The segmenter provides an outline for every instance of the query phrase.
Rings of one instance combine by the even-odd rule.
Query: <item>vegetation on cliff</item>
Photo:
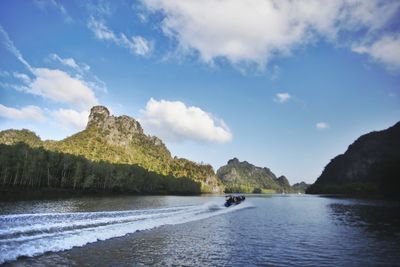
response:
[[[345,153],[334,158],[325,168],[323,172],[316,182],[307,189],[307,193],[316,194],[364,194],[368,195],[375,194],[383,195],[391,197],[399,197],[398,189],[400,184],[399,174],[400,172],[400,121],[397,124],[383,131],[372,132],[364,135],[359,138],[351,145],[350,145]]]
[[[307,189],[307,188],[311,185],[304,182],[299,182],[301,183],[296,183],[292,185],[292,188],[294,192],[301,193],[305,193]]]
[[[0,133],[1,154],[3,158],[9,157],[15,161],[0,161],[0,173],[3,186],[65,187],[95,189],[102,188],[108,190],[129,191],[150,193],[169,192],[184,192],[183,187],[187,187],[187,192],[222,192],[222,186],[210,165],[198,164],[188,160],[179,158],[172,158],[170,153],[164,144],[159,138],[146,135],[138,122],[129,116],[112,117],[104,106],[97,106],[92,108],[86,129],[61,141],[43,141],[33,132],[26,130],[7,130]],[[47,159],[50,163],[56,160],[56,170],[47,177],[54,176],[55,182],[42,182],[46,175],[42,174],[52,170],[45,164]],[[33,178],[23,178],[29,181],[14,179],[12,175],[20,176],[22,171],[26,177],[29,168]],[[160,188],[145,185],[158,183]],[[127,180],[121,181],[123,172]],[[14,169],[11,173],[12,164],[17,164]],[[174,183],[177,187],[177,191],[171,187]],[[78,176],[84,178],[78,179],[75,175],[76,171]],[[25,147],[18,143],[25,143]],[[104,184],[100,188],[99,184]],[[175,182],[173,179],[180,180]]]
[[[251,164],[246,161],[241,162],[236,158],[235,158],[228,161],[227,165],[220,167],[217,172],[217,175],[225,185],[225,192],[230,193],[234,192],[247,193],[276,193],[274,192],[283,193],[293,192],[293,191],[286,177],[282,176],[278,178],[276,176],[270,169],[258,167]]]

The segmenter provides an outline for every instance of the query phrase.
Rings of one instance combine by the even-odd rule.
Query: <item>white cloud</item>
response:
[[[275,56],[290,54],[295,47],[314,42],[319,39],[335,40],[340,32],[350,32],[363,30],[368,34],[382,28],[397,13],[400,2],[393,0],[332,0],[328,1],[312,0],[281,0],[277,1],[269,0],[205,0],[201,1],[195,0],[176,1],[162,0],[142,0],[144,4],[150,11],[163,13],[164,16],[161,27],[164,34],[177,40],[179,44],[179,49],[185,53],[198,52],[201,59],[205,62],[210,63],[219,58],[224,58],[233,64],[246,62],[254,63],[262,67],[266,65],[271,58]]]
[[[276,98],[274,98],[274,101],[280,103],[284,103],[288,101],[291,97],[292,96],[288,93],[277,93],[276,96]]]
[[[39,68],[31,68],[32,73],[35,77],[31,79],[26,74],[20,73],[14,73],[14,76],[22,82],[22,85],[10,84],[2,84],[5,86],[16,90],[21,91],[35,95],[61,103],[64,103],[81,109],[85,109],[98,104],[99,102],[94,92],[93,88],[105,88],[104,83],[86,81],[78,77],[74,77],[66,72],[57,69]]]
[[[108,91],[106,84],[106,83],[99,78],[95,75],[93,75],[90,71],[90,66],[85,63],[78,63],[72,58],[63,58],[58,55],[54,53],[49,55],[49,58],[52,60],[70,68],[75,71],[75,79],[78,79],[85,83],[88,87],[96,91],[107,93]]]
[[[87,111],[83,111],[79,112],[75,110],[71,109],[64,109],[60,109],[52,112],[52,115],[55,120],[57,124],[61,125],[63,128],[68,129],[81,130],[85,128],[88,120],[89,112]]]
[[[21,84],[13,84],[0,82],[0,86],[10,88],[18,91],[40,96],[46,99],[49,99],[59,103],[67,104],[80,109],[86,109],[98,104],[100,104],[92,88],[96,87],[98,83],[87,82],[78,78],[70,76],[69,74],[61,70],[44,68],[33,68],[32,70],[35,78],[31,79],[25,74],[18,73],[13,75],[20,80]]]
[[[3,117],[11,119],[22,120],[32,120],[36,121],[41,122],[45,121],[45,117],[42,112],[41,108],[32,105],[24,107],[20,109],[5,106],[1,104],[0,105],[0,116]]]
[[[352,51],[363,54],[368,54],[372,59],[384,64],[390,69],[400,69],[400,34],[396,35],[397,36],[392,35],[388,35],[384,36],[380,39],[369,45],[353,46]]]
[[[97,20],[92,17],[89,20],[88,24],[88,28],[93,31],[96,37],[101,40],[109,40],[114,42],[117,43],[119,42],[119,38],[115,35],[113,31],[112,31],[102,22]]]
[[[18,91],[22,91],[50,99],[56,102],[65,103],[82,109],[86,109],[99,103],[92,88],[89,86],[95,84],[85,81],[79,77],[73,77],[68,73],[57,69],[39,68],[32,67],[24,58],[21,53],[16,47],[9,37],[7,33],[0,24],[0,34],[3,43],[6,47],[35,77],[31,79],[29,76],[23,73],[13,73],[13,76],[19,79],[22,84],[14,84],[0,83],[4,86],[9,87]],[[63,59],[55,55],[56,59],[72,67],[78,66],[79,67],[73,59]],[[104,83],[99,85],[99,79],[97,78],[96,84],[103,87]]]
[[[77,108],[77,110],[60,108],[56,110],[43,109],[51,115],[51,119],[46,118],[41,108],[36,106],[27,106],[20,109],[5,106],[0,104],[0,117],[4,117],[17,120],[29,120],[42,122],[46,120],[48,124],[60,126],[65,129],[82,130],[86,125],[89,113],[87,109],[99,103],[93,89],[97,90],[100,89],[106,91],[106,84],[93,74],[90,80],[88,78],[90,67],[83,63],[77,63],[73,58],[63,58],[55,54],[50,55],[50,58],[76,71],[74,75],[64,71],[56,69],[42,68],[33,67],[25,60],[20,52],[13,43],[4,29],[0,26],[0,39],[6,47],[29,71],[29,76],[25,73],[16,72],[12,73],[12,77],[17,79],[18,83],[12,83],[0,82],[0,86],[11,88],[18,91],[32,94]],[[1,75],[5,77],[11,77],[11,72],[1,71]]]
[[[23,73],[15,72],[14,71],[13,76],[18,79],[24,83],[30,83],[31,81],[30,77],[27,75]]]
[[[151,50],[151,46],[149,42],[147,40],[140,36],[134,36],[136,37],[132,37],[132,48],[136,54],[144,56],[145,55],[149,54]]]
[[[91,14],[95,14],[101,16],[110,16],[114,13],[115,9],[111,4],[112,2],[105,0],[100,0],[95,3],[94,3],[90,1],[86,1],[86,3],[85,3],[87,8]]]
[[[232,140],[232,134],[226,124],[221,120],[217,119],[212,115],[197,107],[191,106],[186,106],[183,102],[177,101],[170,101],[162,100],[158,101],[151,98],[148,102],[145,109],[141,111],[142,113],[141,122],[146,130],[166,140],[178,142],[183,141],[190,140],[211,142],[224,143],[228,142]]]
[[[139,19],[142,23],[147,23],[148,19],[147,15],[146,15],[142,13],[138,13],[137,15]]]
[[[67,22],[72,22],[73,20],[65,8],[62,4],[55,0],[35,0],[33,1],[36,6],[43,10],[49,7],[57,9],[64,15],[66,23]]]
[[[84,81],[77,78],[72,77],[67,73],[60,70],[56,70],[44,68],[36,68],[33,70],[36,77],[26,88],[26,92],[47,98],[57,102],[65,103],[82,108],[87,108],[98,104],[98,101],[92,89],[87,86]]]
[[[107,27],[107,26],[104,22],[97,20],[93,17],[90,17],[88,24],[88,28],[93,31],[96,37],[100,40],[105,40],[110,41],[117,45],[128,49],[134,54],[142,56],[145,56],[150,54],[152,50],[152,43],[141,36],[133,36],[129,38],[123,33],[117,34]]]
[[[9,37],[8,33],[4,30],[2,26],[0,24],[0,35],[2,38],[2,42],[9,51],[25,66],[28,70],[32,71],[32,69],[29,63],[25,60],[20,52],[15,46],[11,39]]]
[[[82,74],[83,73],[90,70],[90,66],[87,66],[89,65],[83,63],[79,64],[72,58],[62,58],[56,54],[55,53],[49,55],[50,59],[51,59],[71,68]]]
[[[327,129],[330,127],[328,123],[324,122],[318,122],[317,124],[316,122],[316,127],[318,130],[322,130]]]

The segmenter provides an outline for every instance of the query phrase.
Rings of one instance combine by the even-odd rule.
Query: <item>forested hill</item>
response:
[[[235,158],[228,161],[227,165],[220,167],[217,172],[217,175],[224,184],[227,192],[257,193],[268,192],[288,193],[295,192],[304,192],[304,190],[298,188],[294,189],[290,186],[289,182],[285,176],[276,177],[276,176],[270,169],[258,167],[251,164],[246,161],[242,162]]]
[[[159,138],[145,134],[139,122],[127,116],[112,117],[107,108],[100,106],[94,106],[91,111],[86,129],[60,141],[43,141],[33,132],[26,130],[8,130],[0,132],[0,162],[0,185],[5,186],[42,187],[57,187],[79,189],[95,189],[142,192],[147,193],[164,193],[175,192],[188,193],[211,192],[222,192],[223,188],[210,165],[198,164],[182,158],[172,158],[170,152]]]
[[[385,130],[373,132],[363,135],[350,145],[345,153],[334,158],[325,168],[323,172],[316,182],[307,189],[307,193],[326,194],[349,194],[380,195],[399,198],[399,189],[400,181],[399,177],[400,171],[400,121],[397,124]]]

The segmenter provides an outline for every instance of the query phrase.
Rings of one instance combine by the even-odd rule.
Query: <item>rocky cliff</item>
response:
[[[241,162],[236,158],[229,160],[227,164],[218,169],[217,175],[225,186],[227,192],[257,193],[266,192],[291,192],[291,187],[286,177],[282,176],[278,178],[276,176],[270,169],[258,167],[251,164],[246,161]]]
[[[325,168],[322,174],[313,185],[308,188],[307,193],[321,193],[366,194],[381,194],[389,196],[399,196],[398,190],[400,182],[400,122],[385,130],[372,132],[364,135],[357,139],[354,143],[350,145],[345,153],[334,158]]]
[[[9,145],[23,142],[32,147],[40,147],[46,150],[61,153],[66,153],[77,156],[82,156],[89,160],[97,162],[105,162],[113,164],[123,164],[134,165],[144,169],[164,176],[183,177],[190,179],[201,184],[201,192],[223,192],[223,187],[216,176],[213,169],[210,165],[198,164],[188,160],[179,158],[172,158],[171,154],[165,145],[159,138],[145,134],[139,122],[132,118],[127,116],[112,116],[107,108],[103,106],[96,106],[91,109],[88,122],[86,129],[60,141],[42,141],[34,133],[27,130],[9,130],[0,132],[0,143]]]

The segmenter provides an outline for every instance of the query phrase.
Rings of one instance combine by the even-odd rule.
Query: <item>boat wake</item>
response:
[[[121,211],[61,213],[25,214],[9,215],[0,215],[0,264],[14,260],[21,256],[37,256],[47,252],[55,252],[69,249],[101,240],[105,240],[116,237],[120,237],[137,231],[146,230],[165,225],[172,225],[195,221],[251,207],[250,203],[243,203],[234,207],[226,208],[222,205],[211,202],[202,205],[174,207],[168,208],[135,210]]]

